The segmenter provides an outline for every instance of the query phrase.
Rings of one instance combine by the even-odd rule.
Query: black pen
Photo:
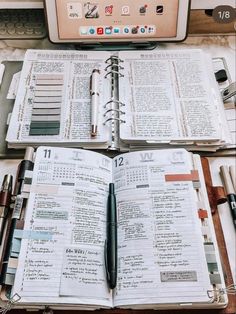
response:
[[[220,172],[221,176],[224,186],[231,212],[235,229],[236,229],[236,195],[230,175],[228,168],[229,167],[223,166],[220,167]]]
[[[107,279],[108,285],[110,289],[114,289],[116,287],[117,277],[117,220],[116,205],[116,201],[114,185],[115,184],[111,183],[109,185],[109,193],[107,203],[107,227],[106,234],[107,232],[106,247],[106,265]]]
[[[33,159],[34,152],[34,148],[30,147],[27,147],[26,150],[24,158],[20,163],[18,167],[17,173],[15,186],[14,189],[14,195],[20,195],[25,178],[25,173],[27,170],[31,170],[32,171],[34,166]]]
[[[15,205],[13,211],[13,215],[12,224],[15,225],[16,223],[16,219],[20,219],[22,207],[23,207],[23,203],[24,199],[21,197],[22,189],[25,179],[25,172],[28,170],[32,171],[34,166],[33,160],[34,152],[34,148],[31,147],[27,147],[26,150],[24,158],[20,163],[18,167],[17,172],[15,184],[13,193],[15,201]]]
[[[5,224],[9,210],[11,201],[12,191],[12,183],[13,179],[12,175],[5,175],[3,180],[1,189],[0,194],[0,245],[2,242],[3,234],[4,232]]]

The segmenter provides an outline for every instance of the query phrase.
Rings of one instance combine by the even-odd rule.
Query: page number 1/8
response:
[[[236,17],[236,12],[234,8],[230,6],[226,5],[220,5],[222,6],[218,6],[213,10],[213,14],[212,15],[214,19],[217,23],[229,23],[234,21]]]

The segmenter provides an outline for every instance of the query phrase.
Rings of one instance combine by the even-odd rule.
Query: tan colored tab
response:
[[[18,259],[16,258],[9,258],[8,265],[9,268],[17,268],[18,264]]]

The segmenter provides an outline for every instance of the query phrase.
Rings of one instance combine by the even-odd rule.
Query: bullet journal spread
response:
[[[69,309],[92,309],[118,307],[123,308],[146,309],[219,308],[227,305],[227,295],[220,293],[225,286],[213,224],[199,156],[182,149],[156,150],[142,151],[122,154],[112,159],[102,154],[84,150],[67,148],[40,147],[37,151],[25,216],[24,229],[15,230],[14,238],[21,242],[17,254],[10,258],[12,265],[17,256],[18,261],[12,293],[20,296],[19,306],[32,305],[36,308],[42,305],[48,305],[53,308],[61,307]],[[118,244],[117,249],[117,283],[112,293],[109,288],[106,275],[106,264],[104,256],[106,239],[107,201],[111,192],[115,192],[116,198]],[[110,188],[111,183],[115,185]]]
[[[227,127],[223,104],[213,72],[212,61],[208,55],[200,50],[187,49],[177,50],[170,50],[159,49],[152,51],[130,51],[115,53],[97,51],[29,50],[26,53],[18,92],[7,135],[7,139],[9,147],[24,147],[28,145],[55,145],[59,143],[64,146],[90,148],[103,148],[121,150],[169,147],[181,146],[191,150],[205,150],[214,151],[230,142],[230,137]],[[92,72],[97,74],[93,77],[90,83]],[[91,84],[97,90],[91,91]]]

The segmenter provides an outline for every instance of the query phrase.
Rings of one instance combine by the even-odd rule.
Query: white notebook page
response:
[[[65,143],[93,143],[108,142],[109,138],[109,130],[107,126],[103,125],[104,119],[103,115],[104,111],[103,105],[110,99],[110,93],[109,82],[104,79],[105,73],[105,60],[111,55],[106,52],[83,52],[69,50],[65,51],[61,50],[27,50],[25,57],[17,95],[7,135],[7,141],[11,143],[34,143],[39,144],[64,142]],[[42,104],[49,111],[52,104],[48,103],[51,97],[56,100],[57,104],[61,102],[59,109],[60,113],[60,133],[57,135],[30,135],[29,132],[32,119],[32,113],[35,112],[35,106]],[[99,102],[98,134],[95,138],[91,138],[91,110],[90,79],[93,69],[100,69],[101,72],[99,84],[100,95]],[[56,75],[59,75],[62,85],[55,86],[56,83],[54,79]],[[43,87],[37,83],[40,77]],[[46,112],[42,119],[45,121]],[[47,119],[53,119],[50,115]],[[45,100],[43,96],[45,93]]]
[[[27,208],[23,237],[14,288],[14,292],[18,293],[22,298],[22,302],[50,303],[97,304],[104,306],[111,306],[111,295],[107,288],[103,254],[104,250],[106,223],[106,206],[108,186],[112,179],[112,167],[111,160],[103,155],[83,150],[40,147],[37,152],[31,192]],[[78,249],[88,253],[92,256],[97,256],[95,265],[85,256],[84,263],[80,265],[81,257],[77,253]],[[65,262],[70,260],[73,251],[76,255],[76,262],[72,265]],[[80,282],[80,291],[75,289]],[[81,271],[84,266],[88,271]],[[94,292],[95,287],[99,293]],[[78,267],[76,273],[74,267]],[[69,280],[70,286],[66,285]],[[93,276],[90,275],[93,270]]]
[[[114,180],[117,194],[118,226],[118,242],[119,246],[118,253],[118,280],[114,300],[114,306],[145,304],[152,303],[162,305],[168,303],[210,302],[206,291],[211,289],[201,230],[201,223],[198,217],[198,205],[196,192],[191,181],[165,182],[165,174],[189,174],[193,168],[191,155],[182,149],[176,150],[147,151],[124,154],[116,157],[114,172]]]
[[[121,52],[119,56],[123,61],[124,70],[123,71],[124,77],[120,78],[119,87],[119,92],[120,100],[126,104],[124,107],[126,123],[121,123],[120,136],[124,141],[156,140],[160,141],[181,140],[185,139],[190,140],[214,140],[221,139],[221,129],[219,125],[219,100],[212,91],[212,87],[209,81],[209,76],[214,74],[209,72],[208,62],[211,62],[209,57],[200,50],[195,50],[185,49],[183,50],[158,50],[151,52]]]

